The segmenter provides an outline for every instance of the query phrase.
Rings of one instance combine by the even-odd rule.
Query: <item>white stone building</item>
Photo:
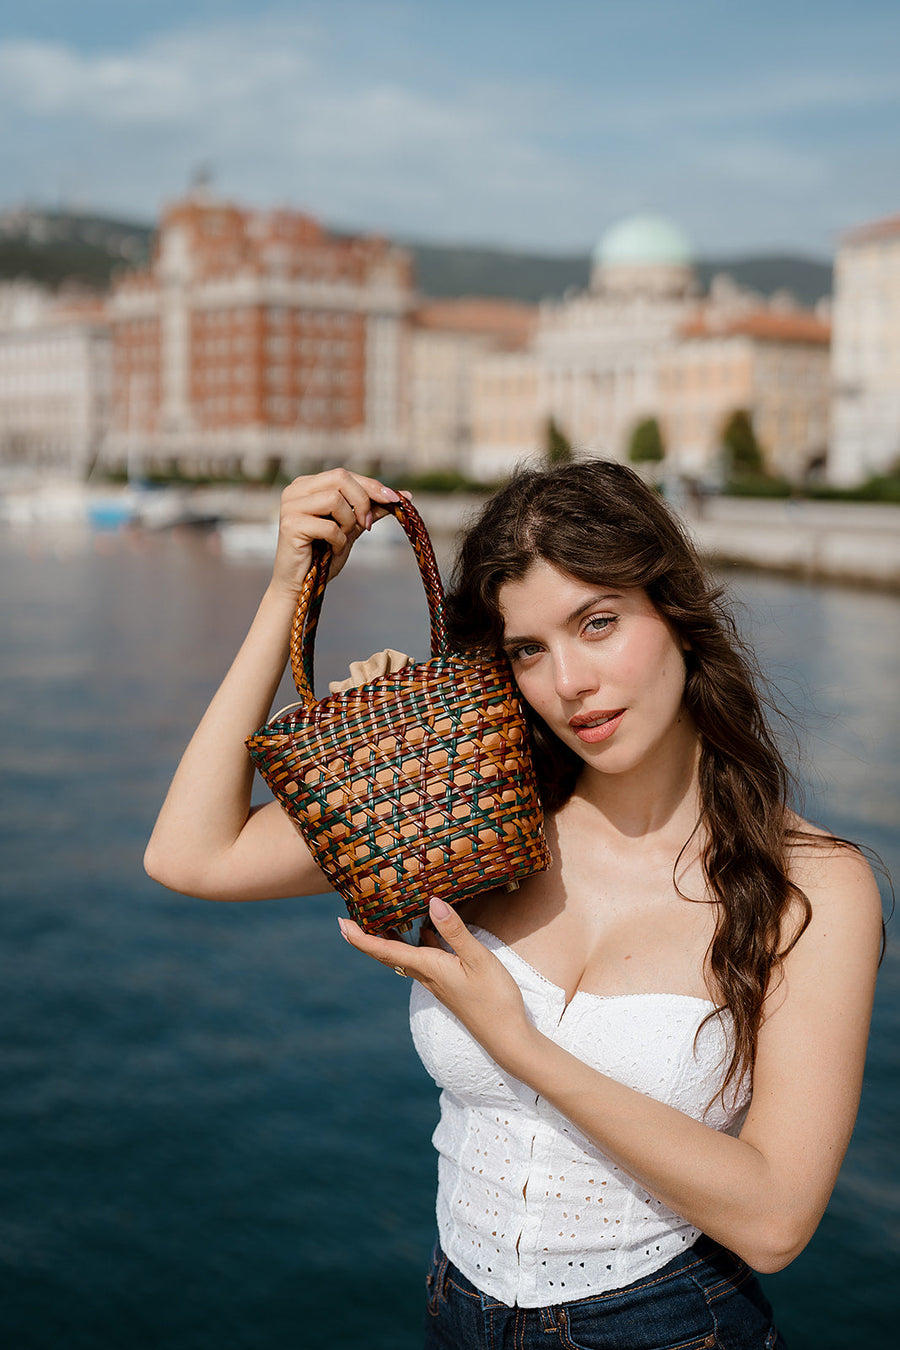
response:
[[[497,299],[466,297],[459,299],[427,300],[413,313],[409,341],[408,389],[410,446],[409,467],[418,474],[444,469],[458,470],[466,466],[472,442],[472,407],[479,360],[486,352],[519,356],[533,337],[537,306]]]
[[[612,227],[595,250],[589,290],[541,305],[535,338],[528,356],[487,356],[476,367],[473,444],[469,472],[484,478],[494,478],[543,449],[550,417],[577,450],[625,460],[635,423],[658,412],[658,357],[696,306],[697,287],[688,245],[682,233],[666,219],[642,214]],[[533,402],[530,417],[523,405],[518,415],[499,416],[505,392],[512,396],[517,390]]]
[[[75,293],[58,296],[32,283],[16,282],[0,286],[0,463],[7,471],[23,467],[69,478],[84,478],[94,460],[108,423],[110,391],[110,335],[103,300]]]
[[[824,317],[799,308],[752,305],[719,306],[708,302],[680,328],[678,339],[659,356],[658,408],[668,467],[688,477],[718,477],[723,429],[736,409],[748,412],[768,472],[797,482],[825,461],[828,433],[830,326]]]
[[[833,320],[831,436],[827,468],[829,480],[838,485],[852,485],[890,469],[900,461],[900,215],[854,229],[843,238],[836,254]]]
[[[701,297],[687,242],[679,229],[659,216],[639,215],[610,228],[595,251],[589,289],[541,305],[534,340],[526,351],[482,355],[473,367],[473,437],[467,467],[473,477],[497,479],[518,463],[544,454],[550,418],[569,440],[575,453],[628,459],[633,431],[642,420],[656,417],[663,431],[667,468],[685,476],[719,477],[722,429],[730,414],[742,409],[751,415],[769,470],[796,479],[824,456],[827,437],[829,327],[825,317],[803,309],[784,294],[766,298],[744,290],[724,275],[713,279],[708,296]]]

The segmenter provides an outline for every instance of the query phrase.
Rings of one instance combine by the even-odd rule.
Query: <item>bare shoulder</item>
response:
[[[794,815],[790,822],[792,833],[788,841],[788,864],[790,877],[808,899],[811,909],[810,931],[852,932],[858,941],[877,940],[880,947],[883,919],[881,895],[871,866],[859,848]]]
[[[831,1036],[839,1034],[832,1020],[838,1014],[846,1036],[855,1035],[859,1045],[864,1045],[882,947],[884,933],[881,896],[871,867],[859,849],[804,821],[795,820],[788,843],[788,871],[791,879],[807,902],[798,899],[791,905],[782,933],[783,961],[769,996],[767,1017],[768,1027],[806,1027],[831,1028]]]

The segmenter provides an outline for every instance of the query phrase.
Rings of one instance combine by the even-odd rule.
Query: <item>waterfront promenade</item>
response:
[[[803,500],[766,500],[743,498],[713,497],[704,499],[699,511],[687,504],[675,503],[702,555],[712,562],[752,567],[812,579],[853,583],[900,591],[900,505]],[[437,535],[455,532],[468,515],[477,508],[478,498],[416,496],[415,501],[429,528]]]
[[[701,514],[686,512],[684,517],[701,553],[711,560],[734,564],[742,564],[814,579],[860,583],[900,590],[900,505],[799,500],[771,501],[721,497],[705,500]]]
[[[900,505],[806,500],[768,500],[712,496],[699,503],[678,499],[671,502],[684,520],[702,555],[712,562],[763,569],[809,579],[857,584],[900,592]],[[223,487],[150,490],[112,489],[65,483],[16,491],[0,489],[0,523],[15,528],[82,523],[106,510],[154,530],[179,524],[217,521],[251,527],[253,551],[272,548],[271,527],[277,518],[280,494],[276,489]],[[483,501],[479,496],[415,493],[414,500],[445,558],[452,552],[453,537]]]

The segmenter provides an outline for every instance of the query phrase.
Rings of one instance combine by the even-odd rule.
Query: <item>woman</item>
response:
[[[679,527],[656,496],[627,468],[597,461],[521,475],[493,498],[464,541],[448,603],[451,632],[462,647],[506,651],[532,721],[554,866],[524,882],[515,898],[487,893],[454,909],[433,900],[430,930],[417,949],[338,920],[352,946],[413,977],[412,1022],[419,1053],[443,1089],[439,1129],[439,1240],[429,1277],[429,1346],[758,1347],[782,1344],[752,1270],[778,1271],[804,1248],[822,1216],[849,1140],[858,1103],[881,933],[878,889],[858,851],[801,821],[788,807],[788,776],[764,718],[748,658]],[[250,810],[251,768],[242,741],[264,721],[287,660],[290,623],[315,538],[334,548],[333,572],[397,494],[373,479],[339,470],[296,481],[284,494],[274,574],[246,640],[184,755],[147,850],[147,871],[172,889],[221,901],[289,896],[328,889],[298,833],[276,803]]]

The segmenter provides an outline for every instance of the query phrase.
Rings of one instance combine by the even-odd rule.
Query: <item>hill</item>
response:
[[[555,256],[461,246],[457,247],[413,243],[406,245],[414,254],[420,291],[429,296],[448,298],[471,293],[535,302],[545,298],[560,297],[569,289],[581,290],[587,287],[590,273],[590,255]],[[696,269],[703,290],[717,273],[727,272],[739,285],[766,295],[787,288],[801,303],[810,306],[831,293],[833,268],[829,262],[784,255],[761,256],[698,261]]]
[[[55,288],[67,279],[103,288],[117,270],[145,262],[153,235],[153,226],[92,215],[21,208],[0,213],[0,280],[27,277]],[[588,286],[590,255],[557,255],[499,249],[406,242],[414,258],[419,288],[424,296],[439,298],[479,295],[535,302]],[[714,274],[725,271],[741,285],[767,295],[777,290],[789,289],[801,303],[811,305],[831,292],[832,268],[828,262],[785,254],[698,261],[698,278],[705,289]]]
[[[97,288],[105,288],[115,271],[142,263],[148,255],[153,228],[144,225],[92,215],[44,211],[25,207],[0,213],[0,280],[28,278],[53,288],[68,280]]]
[[[833,287],[833,268],[831,262],[788,255],[762,255],[751,257],[698,262],[697,267],[698,277],[703,288],[707,288],[712,277],[717,273],[728,273],[739,285],[768,296],[779,290],[789,290],[801,304],[813,306],[820,300],[830,295]]]

